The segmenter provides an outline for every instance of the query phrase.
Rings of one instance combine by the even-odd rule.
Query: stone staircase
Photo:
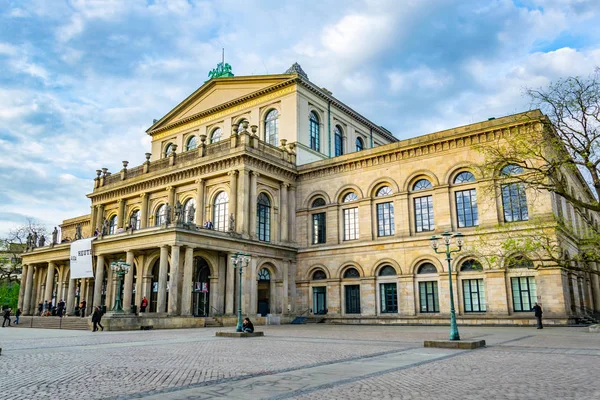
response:
[[[219,321],[213,317],[205,317],[205,327],[223,327],[223,324]]]
[[[19,325],[12,325],[19,328],[57,329],[74,330],[89,330],[88,323],[89,318],[69,317],[63,317],[62,319],[58,317],[41,317],[21,316]]]
[[[599,324],[600,322],[600,318],[596,315],[586,314],[580,317],[577,317],[577,320],[578,324],[587,325]]]

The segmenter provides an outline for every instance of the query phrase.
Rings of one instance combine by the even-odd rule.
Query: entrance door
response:
[[[194,257],[194,272],[193,281],[194,283],[192,299],[192,312],[195,317],[204,317],[208,316],[210,312],[209,295],[210,288],[209,285],[210,269],[205,259],[201,257]]]
[[[157,312],[158,285],[158,278],[159,274],[160,260],[157,260],[154,265],[152,269],[151,288],[150,295],[149,308],[149,312]]]
[[[346,314],[360,314],[360,285],[345,285],[345,298]]]
[[[313,314],[326,314],[326,287],[313,287]]]
[[[257,306],[258,312],[261,316],[265,316],[270,313],[270,273],[266,268],[262,268],[258,275],[257,295],[258,302]]]

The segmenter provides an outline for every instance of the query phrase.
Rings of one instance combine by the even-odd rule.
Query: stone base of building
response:
[[[453,349],[470,350],[482,347],[485,347],[486,343],[485,340],[428,340],[424,342],[424,347],[442,348],[449,349]]]
[[[105,331],[115,331],[153,329],[177,329],[230,326],[234,328],[237,324],[237,316],[208,317],[210,318],[186,316],[169,316],[166,314],[144,314],[137,316],[132,314],[118,313],[106,313],[101,322]],[[254,325],[267,325],[272,323],[272,318],[264,317],[256,317],[252,318]],[[286,316],[282,316],[277,319],[278,324],[286,324],[290,322],[291,318]],[[91,329],[93,325],[89,318],[88,323]]]
[[[388,324],[393,325],[449,325],[449,316],[408,316],[398,317],[376,316],[326,316],[323,321],[324,323],[337,324],[361,324],[384,325]],[[537,324],[535,317],[521,317],[512,315],[506,316],[497,316],[457,317],[457,321],[458,325],[467,326],[471,325],[478,326],[484,325],[497,326],[536,326]],[[544,318],[542,323],[546,326],[568,326],[576,323],[576,319],[567,317],[556,317],[552,318]]]

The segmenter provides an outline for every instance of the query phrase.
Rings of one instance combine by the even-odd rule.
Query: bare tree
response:
[[[37,237],[48,234],[46,227],[40,224],[31,218],[27,218],[26,223],[11,230],[6,237],[0,239],[0,282],[13,282],[18,280],[18,276],[21,272],[22,267],[21,262],[21,254],[25,251],[27,243],[27,238],[29,234],[37,233]]]

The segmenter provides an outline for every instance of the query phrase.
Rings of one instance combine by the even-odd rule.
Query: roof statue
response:
[[[209,80],[212,79],[217,78],[228,77],[232,77],[235,75],[231,72],[232,68],[231,65],[227,63],[221,62],[222,63],[218,63],[216,68],[212,70],[208,73]]]
[[[303,77],[308,80],[309,79],[307,75],[303,70],[301,66],[296,62],[287,70],[286,70],[285,74],[297,74]]]

